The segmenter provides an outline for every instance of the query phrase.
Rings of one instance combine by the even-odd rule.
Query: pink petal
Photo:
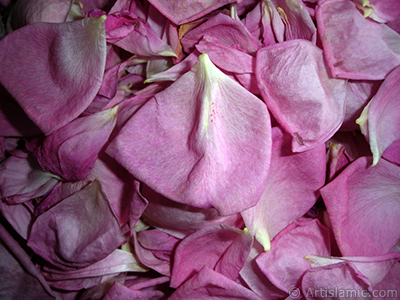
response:
[[[222,44],[216,39],[206,34],[205,34],[200,42],[196,45],[196,49],[201,53],[205,53],[209,56],[211,61],[219,68],[224,70],[228,72],[237,73],[253,73],[253,67],[255,64],[255,58],[250,55],[231,46]],[[229,56],[229,60],[227,59]]]
[[[255,242],[243,267],[240,272],[240,276],[251,290],[255,293],[262,299],[267,300],[284,299],[288,292],[278,289],[275,285],[273,285],[270,281],[264,274],[261,270],[256,261],[257,257],[264,252],[263,248],[260,243]]]
[[[325,65],[322,51],[310,42],[303,40],[294,40],[261,49],[257,52],[256,74],[261,94],[269,109],[282,127],[293,136],[292,148],[294,152],[305,151],[328,140],[341,126],[344,116],[346,89],[346,81],[331,78]]]
[[[374,167],[370,167],[372,159],[365,157],[361,157],[348,166],[342,173],[320,191],[326,205],[335,238],[342,254],[346,256],[371,256],[385,254],[395,245],[400,236],[400,228],[394,225],[400,217],[400,189],[398,184],[400,177],[400,167],[383,160]]]
[[[268,251],[270,246],[270,242],[280,231],[300,217],[304,215],[315,203],[319,196],[318,190],[325,184],[326,162],[325,146],[322,144],[308,151],[299,153],[292,153],[290,149],[291,137],[287,134],[282,132],[278,127],[274,127],[272,131],[273,139],[271,163],[266,186],[260,200],[257,205],[241,212],[243,218],[247,228],[264,247]]]
[[[143,219],[148,224],[156,228],[158,228],[170,234],[179,238],[183,238],[187,235],[192,233],[204,227],[215,224],[223,224],[234,227],[239,228],[244,224],[240,215],[241,214],[237,214],[226,216],[220,216],[216,210],[211,208],[207,209],[198,208],[180,203],[175,202],[168,199],[150,189],[146,186],[142,184],[141,191],[141,195],[148,201],[148,205],[146,209],[143,213]]]
[[[174,201],[201,208],[216,208],[222,215],[232,215],[257,203],[264,187],[270,159],[270,121],[267,109],[260,100],[224,74],[213,65],[205,53],[193,69],[149,101],[132,117],[106,151],[138,179],[157,192]]]
[[[28,234],[33,220],[33,212],[34,208],[32,204],[28,202],[22,203],[17,205],[0,202],[0,210],[2,215],[12,227],[22,238],[26,240],[28,238]]]
[[[368,281],[357,269],[353,264],[349,262],[340,263],[318,268],[313,268],[304,274],[301,285],[303,294],[307,300],[310,299],[330,299],[335,300],[356,299],[361,300],[370,298],[372,295],[372,290]]]
[[[183,2],[181,1],[170,1],[150,0],[149,2],[161,12],[165,16],[174,23],[179,25],[193,21],[200,18],[205,15],[225,5],[236,1],[233,0],[224,0],[220,1],[214,0],[192,0]]]
[[[136,223],[143,213],[147,206],[147,202],[137,194],[137,187],[140,183],[136,182],[131,174],[130,174],[114,160],[107,155],[102,154],[100,158],[96,160],[93,168],[88,177],[92,180],[98,179],[101,184],[105,194],[119,222],[121,228],[124,233],[130,233],[133,229]]]
[[[103,18],[89,18],[84,20],[59,24],[39,23],[28,25],[8,35],[0,41],[0,82],[5,87],[35,124],[47,135],[70,122],[81,114],[92,101],[100,87],[104,71],[106,55],[106,44]]]
[[[116,123],[116,114],[117,106],[115,108],[100,112],[90,116],[79,118],[65,126],[55,131],[47,137],[39,148],[35,150],[35,154],[38,161],[42,168],[63,178],[68,181],[78,181],[84,179],[88,175],[94,164],[101,150],[106,143]]]
[[[61,23],[65,22],[67,18],[74,0],[18,0],[13,6],[7,21],[9,26],[14,30],[15,30],[26,25],[41,22]]]
[[[145,266],[157,272],[166,276],[171,276],[171,263],[170,259],[165,259],[165,257],[158,257],[157,253],[147,248],[142,246],[138,239],[137,234],[134,230],[131,238],[134,247],[135,253],[139,261]]]
[[[314,24],[307,10],[305,5],[301,1],[293,0],[275,0],[271,2],[273,2],[285,26],[285,40],[300,39],[308,40],[316,44],[316,29]]]
[[[400,139],[394,142],[387,148],[386,149],[382,155],[383,158],[391,162],[400,166]]]
[[[242,20],[243,23],[252,35],[256,38],[262,42],[263,46],[268,46],[276,43],[274,32],[272,26],[274,17],[281,23],[277,23],[283,27],[284,26],[273,4],[269,1],[260,1],[251,11],[247,13],[245,17]]]
[[[307,220],[290,225],[279,234],[273,241],[271,246],[271,250],[260,255],[257,259],[257,264],[268,279],[278,288],[287,293],[292,286],[299,286],[300,280],[303,274],[310,269],[310,264],[303,258],[308,255],[313,255],[330,256],[330,246],[329,231],[316,220]]]
[[[32,226],[28,242],[28,246],[43,258],[55,266],[64,269],[80,267],[86,267],[104,258],[126,241],[121,231],[117,220],[108,203],[102,190],[99,182],[96,180],[76,193],[58,203],[42,214],[38,216]]]
[[[115,45],[131,53],[142,56],[176,56],[176,54],[168,44],[159,37],[150,26],[150,25],[140,18],[136,17],[134,13],[130,13],[125,11],[117,12],[111,15],[108,15],[105,22],[107,38],[107,42]]]
[[[161,299],[165,296],[163,292],[157,290],[153,290],[143,291],[132,289],[126,286],[121,284],[117,281],[115,281],[102,300],[116,300],[114,299],[123,300],[133,300],[137,299],[138,300],[157,299]]]
[[[4,202],[15,204],[24,202],[44,195],[50,191],[60,179],[58,177],[50,173],[43,171],[32,156],[25,152],[19,150],[13,153],[14,155],[8,158],[0,164],[0,197]]]
[[[400,133],[398,129],[400,128],[400,108],[398,104],[400,100],[400,67],[398,67],[389,74],[382,84],[374,97],[364,109],[360,117],[357,121],[361,128],[362,132],[366,137],[368,139],[373,157],[373,165],[377,164],[382,154],[388,146],[400,138]]]
[[[223,299],[236,300],[261,300],[258,296],[251,291],[241,285],[219,273],[207,267],[204,267],[192,277],[183,284],[168,298],[169,300],[188,299],[211,299],[219,300]]]
[[[29,137],[34,136],[42,134],[41,133],[40,129],[32,122],[21,108],[5,90],[0,84],[0,136],[5,137]]]
[[[101,283],[109,279],[110,275],[114,277],[120,273],[129,272],[146,272],[148,269],[143,268],[132,253],[118,249],[116,249],[106,257],[84,268],[69,270],[61,270],[47,266],[44,266],[42,272],[47,280],[50,282],[53,288],[65,290],[77,290],[85,288],[86,289]]]
[[[356,81],[350,80],[347,82],[348,94],[347,92],[345,115],[343,123],[340,129],[342,131],[355,131],[359,129],[359,127],[356,123],[356,120],[360,115],[363,109],[371,99],[376,93],[381,85],[382,81]]]
[[[205,33],[212,38],[219,40],[221,44],[227,45],[251,54],[253,54],[261,47],[261,43],[253,37],[251,35],[242,23],[224,14],[221,13],[211,18],[202,24],[186,33],[181,40],[182,47],[186,53],[190,53],[193,51],[194,47],[202,38]]]
[[[322,43],[324,49],[325,57],[332,72],[333,76],[342,78],[372,80],[384,79],[388,73],[400,64],[400,35],[384,24],[380,24],[364,18],[352,1],[342,0],[331,0],[324,1],[317,6],[316,13],[317,24]]]
[[[3,277],[0,283],[0,298],[3,299],[54,299],[54,294],[43,276],[34,264],[32,263],[31,258],[20,245],[1,224],[0,227],[0,258],[0,270],[3,275]]]
[[[310,263],[313,268],[330,265],[342,262],[349,262],[353,264],[361,274],[367,278],[373,288],[374,288],[385,279],[393,267],[397,264],[400,257],[400,252],[394,252],[384,255],[380,256],[366,257],[330,257],[308,256],[306,258]]]
[[[353,2],[355,2],[358,8],[364,12],[364,17],[368,17],[378,22],[383,23],[389,22],[394,20],[400,16],[400,2],[396,0],[374,0],[366,1],[358,0]]]
[[[251,248],[253,241],[251,235],[245,232],[221,225],[215,225],[206,227],[186,237],[176,248],[173,262],[170,286],[175,288],[179,286],[193,274],[199,271],[205,266],[213,269],[231,279],[236,280]]]

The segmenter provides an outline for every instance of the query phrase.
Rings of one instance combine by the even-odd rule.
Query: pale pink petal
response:
[[[276,8],[285,26],[285,40],[300,39],[308,40],[316,44],[317,33],[316,28],[307,10],[305,5],[301,1],[295,0],[274,0],[272,1]]]
[[[48,172],[42,170],[33,157],[33,156],[25,152],[18,150],[0,164],[0,198],[5,202],[14,204],[17,203],[21,203],[45,195],[56,185],[60,178]]]
[[[295,286],[299,286],[302,277],[305,272],[311,268],[309,262],[303,258],[308,255],[313,255],[330,256],[330,237],[328,229],[323,226],[316,220],[308,220],[291,224],[285,229],[272,241],[271,250],[260,255],[256,260],[258,265],[267,278],[278,288],[284,292],[288,293],[290,287]]]
[[[0,258],[0,270],[2,275],[2,279],[0,282],[0,299],[41,299],[45,300],[50,299],[54,299],[54,294],[43,276],[37,268],[32,262],[30,257],[21,246],[11,235],[3,225],[3,222],[0,226]]]
[[[326,299],[335,300],[342,300],[353,299],[362,300],[372,298],[372,288],[367,278],[361,274],[351,262],[343,262],[318,268],[314,268],[306,272],[303,277],[301,284],[302,292],[305,298],[305,299],[322,300]]]
[[[305,257],[310,263],[313,268],[325,266],[342,262],[349,262],[353,264],[360,273],[367,278],[373,288],[374,288],[386,278],[389,274],[392,268],[398,263],[400,256],[400,252],[395,252],[380,256],[364,257],[332,257],[310,256]]]
[[[294,40],[260,49],[257,54],[256,72],[259,88],[265,102],[275,118],[284,129],[293,136],[292,148],[294,152],[304,151],[327,141],[339,128],[343,121],[345,111],[346,81],[332,78],[324,61],[322,50],[306,40]]]
[[[400,35],[384,24],[380,24],[368,19],[365,19],[352,1],[344,0],[330,0],[319,3],[316,9],[316,18],[320,36],[324,50],[325,57],[332,72],[333,76],[342,78],[372,80],[377,80],[384,79],[391,70],[400,65]]]
[[[368,139],[373,157],[373,165],[377,164],[382,154],[389,145],[400,138],[400,108],[399,104],[400,98],[400,67],[398,67],[389,74],[380,87],[376,94],[364,109],[360,117],[357,121],[361,128],[362,132],[366,137]]]
[[[400,187],[398,183],[400,179],[400,167],[382,159],[376,166],[371,167],[372,158],[362,157],[352,163],[331,182],[320,190],[327,209],[335,237],[341,252],[345,256],[371,256],[385,254],[395,245],[400,237],[400,227],[394,225],[400,218]]]
[[[246,261],[243,267],[240,272],[240,276],[251,290],[255,293],[262,299],[267,300],[284,299],[288,292],[281,290],[271,283],[271,281],[266,277],[257,264],[256,260],[258,256],[264,252],[262,245],[255,241]]]
[[[109,146],[107,152],[138,179],[157,192],[174,201],[201,208],[214,208],[224,215],[231,215],[256,204],[261,196],[268,171],[270,155],[270,121],[268,112],[262,101],[224,74],[213,65],[206,54],[201,54],[199,62],[188,72],[145,104],[132,117]]]
[[[161,12],[165,16],[174,23],[179,25],[193,21],[223,6],[230,3],[235,2],[234,0],[224,0],[220,1],[214,0],[201,0],[179,1],[170,1],[150,0],[149,2]]]
[[[274,127],[272,131],[273,141],[271,163],[266,186],[260,200],[257,205],[241,212],[243,218],[247,228],[264,247],[268,251],[271,241],[280,231],[300,217],[304,215],[315,203],[319,196],[318,190],[325,184],[326,162],[325,146],[322,144],[308,151],[299,153],[294,153],[290,150],[291,136],[285,133],[278,127]]]

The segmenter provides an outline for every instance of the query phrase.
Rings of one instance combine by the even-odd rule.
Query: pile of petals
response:
[[[0,299],[246,299],[329,299],[350,299],[343,291],[353,291],[351,299],[400,299],[400,0],[142,0],[0,0],[0,247]]]

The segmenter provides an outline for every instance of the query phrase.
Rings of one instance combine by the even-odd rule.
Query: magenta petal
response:
[[[311,299],[318,300],[328,299],[335,300],[355,299],[360,300],[372,298],[372,289],[367,278],[361,274],[353,264],[349,262],[344,262],[317,268],[313,268],[304,274],[301,285],[303,294],[307,300]]]
[[[188,72],[166,89],[159,93],[140,108],[127,123],[106,151],[138,179],[157,192],[174,201],[201,208],[216,208],[222,215],[231,215],[256,204],[262,193],[268,171],[270,156],[270,121],[268,112],[263,102],[224,74],[213,65],[206,54],[202,54],[198,63]]]
[[[384,81],[376,94],[364,109],[360,117],[357,121],[361,128],[362,132],[366,137],[368,139],[373,157],[373,165],[376,165],[385,149],[396,140],[400,139],[400,108],[399,104],[400,98],[400,67],[398,67],[390,73]]]
[[[304,151],[328,140],[341,126],[344,116],[346,90],[346,81],[332,78],[324,61],[322,50],[306,40],[294,40],[260,49],[257,54],[256,73],[259,87],[264,100],[275,118],[283,128],[293,136],[292,148],[294,152]]]
[[[117,220],[108,203],[102,190],[99,182],[96,180],[81,190],[73,194],[37,217],[36,221],[33,223],[28,241],[28,246],[50,263],[60,268],[64,268],[85,267],[98,261],[104,258],[126,241],[121,231]]]
[[[0,41],[0,82],[16,100],[21,107],[32,120],[46,135],[65,125],[80,115],[92,101],[100,87],[104,71],[106,55],[106,47],[104,23],[104,18],[88,18],[83,20],[59,24],[39,23],[28,25],[8,35]]]
[[[210,299],[219,300],[223,299],[236,300],[261,300],[258,296],[248,289],[219,273],[207,267],[204,267],[192,277],[184,283],[168,298],[169,300],[192,299]]]
[[[117,107],[85,117],[79,118],[54,132],[47,137],[39,148],[35,150],[35,154],[38,161],[42,168],[63,178],[68,181],[78,181],[84,179],[88,175],[94,164],[102,148],[106,143],[116,123],[116,115]]]
[[[370,166],[372,159],[365,157],[361,157],[352,163],[331,182],[321,189],[321,194],[326,205],[335,238],[342,254],[346,256],[374,256],[388,253],[400,238],[400,226],[394,226],[400,218],[400,188],[399,184],[400,176],[400,167],[382,159],[375,167]]]
[[[19,203],[43,196],[53,188],[59,180],[58,177],[50,173],[43,171],[32,156],[25,152],[19,151],[15,151],[13,156],[8,158],[0,164],[0,198],[4,201],[10,203]]]
[[[302,276],[310,267],[309,262],[303,258],[308,255],[313,255],[330,256],[330,238],[328,229],[324,227],[316,220],[307,220],[290,225],[285,229],[273,240],[270,251],[262,253],[257,259],[257,263],[260,268],[268,279],[278,288],[287,293],[290,287],[295,286],[299,286],[300,280]]]
[[[233,280],[238,278],[240,269],[242,268],[250,251],[253,241],[252,236],[246,232],[221,225],[214,225],[202,229],[186,237],[178,246],[175,251],[172,270],[171,281],[170,286],[176,288],[189,278],[191,275],[206,266],[220,273]]]
[[[325,57],[332,72],[333,76],[342,78],[372,80],[377,80],[384,79],[388,73],[396,67],[400,65],[400,35],[384,24],[380,24],[364,18],[352,1],[344,0],[332,0],[328,1],[321,1],[316,9],[316,16],[318,28],[324,50]]]
[[[198,0],[180,1],[176,1],[150,0],[149,2],[161,12],[165,16],[174,23],[179,25],[193,21],[225,5],[236,1],[232,0]]]
[[[319,196],[318,190],[325,184],[326,161],[325,146],[326,145],[322,144],[308,151],[299,153],[292,153],[290,149],[291,136],[283,132],[278,127],[274,127],[272,131],[273,139],[271,163],[266,186],[260,200],[257,205],[241,212],[241,214],[248,229],[264,247],[268,251],[270,242],[280,231],[300,217],[304,215],[315,203]]]

